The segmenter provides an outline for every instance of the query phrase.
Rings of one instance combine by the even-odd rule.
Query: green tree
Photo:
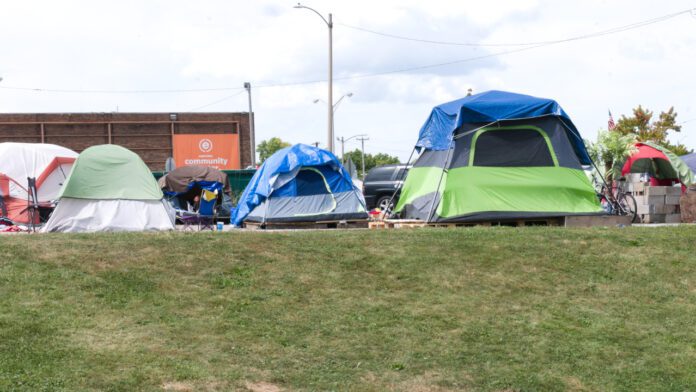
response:
[[[383,153],[372,154],[366,153],[365,156],[365,170],[366,172],[375,167],[388,164],[395,164],[400,162],[399,158]],[[356,150],[345,152],[344,160],[349,157],[353,161],[361,176],[362,174],[362,154],[360,149],[354,149]]]
[[[676,121],[677,114],[672,106],[667,112],[661,112],[657,120],[653,121],[653,112],[644,108],[640,104],[637,108],[633,109],[633,116],[629,117],[622,115],[613,131],[615,131],[623,135],[627,135],[631,134],[636,135],[638,142],[645,141],[650,141],[660,145],[668,149],[678,155],[683,155],[692,152],[687,147],[680,143],[674,144],[670,143],[667,139],[669,131],[677,132],[681,132],[681,127]]]
[[[592,143],[588,141],[585,142],[588,148],[588,152],[592,160],[597,163],[604,165],[605,177],[608,182],[612,182],[612,178],[619,178],[621,175],[621,164],[625,163],[626,158],[636,151],[635,144],[637,140],[637,136],[631,133],[626,134],[610,131],[599,131],[597,143]]]
[[[273,137],[269,139],[262,141],[257,147],[257,151],[259,154],[260,163],[262,163],[267,159],[274,153],[279,150],[283,148],[291,146],[291,144],[280,139],[281,138]]]

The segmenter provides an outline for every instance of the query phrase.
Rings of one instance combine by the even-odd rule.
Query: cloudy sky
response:
[[[684,130],[672,139],[696,149],[696,12],[655,19],[696,8],[696,1],[586,0],[581,2],[532,0],[443,1],[433,0],[332,1],[308,0],[302,3],[324,14],[334,13],[334,99],[351,92],[336,110],[335,127],[336,136],[370,135],[365,150],[407,157],[432,106],[464,96],[470,87],[475,92],[497,89],[556,99],[563,106],[586,138],[594,138],[598,129],[606,127],[608,108],[617,119],[639,104],[659,112],[674,105]],[[248,111],[243,82],[251,81],[258,141],[276,136],[290,142],[326,143],[326,104],[312,101],[327,98],[327,27],[317,15],[305,9],[294,9],[295,1],[271,0],[241,1],[181,1],[177,0],[63,1],[0,0],[1,19],[0,28],[0,112]],[[536,47],[520,45],[588,36],[592,37]],[[632,24],[616,34],[591,35]],[[352,140],[345,148],[354,149],[360,145]]]

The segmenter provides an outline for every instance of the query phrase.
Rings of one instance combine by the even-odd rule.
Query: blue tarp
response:
[[[685,164],[696,174],[696,153],[692,153],[690,154],[684,155],[680,157]]]
[[[351,178],[336,156],[328,151],[315,147],[301,144],[296,145],[279,150],[266,160],[258,169],[245,189],[239,200],[237,207],[231,213],[231,223],[236,226],[240,226],[251,211],[265,200],[276,190],[273,186],[276,179],[281,175],[289,173],[297,173],[301,167],[313,167],[324,173],[334,172],[338,175],[325,176],[331,190],[337,192],[354,189]],[[287,196],[286,193],[290,192],[291,187],[285,186],[282,190],[283,195],[274,196]]]
[[[503,120],[511,120],[526,119],[547,116],[556,116],[563,122],[568,133],[569,138],[582,164],[587,165],[592,164],[583,141],[577,129],[568,116],[556,101],[548,99],[501,91],[492,90],[463,98],[436,106],[419,132],[419,137],[416,147],[433,150],[446,150],[450,148],[453,136],[456,130],[464,124],[485,124]]]

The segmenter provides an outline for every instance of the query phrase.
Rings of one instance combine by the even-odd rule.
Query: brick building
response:
[[[92,145],[105,144],[119,144],[137,153],[153,171],[160,171],[164,169],[167,158],[173,156],[175,135],[218,134],[229,134],[236,135],[237,169],[243,169],[251,164],[249,133],[249,113],[218,112],[214,113],[114,113],[0,113],[0,142],[48,143],[61,145],[79,152]]]

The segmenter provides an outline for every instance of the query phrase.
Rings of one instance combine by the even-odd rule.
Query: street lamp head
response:
[[[320,99],[317,99],[313,100],[313,103],[315,104],[321,101]]]
[[[350,97],[354,96],[353,95],[353,94],[354,93],[350,92],[345,96]]]
[[[298,1],[297,5],[293,6],[293,8],[303,8],[303,7]]]

